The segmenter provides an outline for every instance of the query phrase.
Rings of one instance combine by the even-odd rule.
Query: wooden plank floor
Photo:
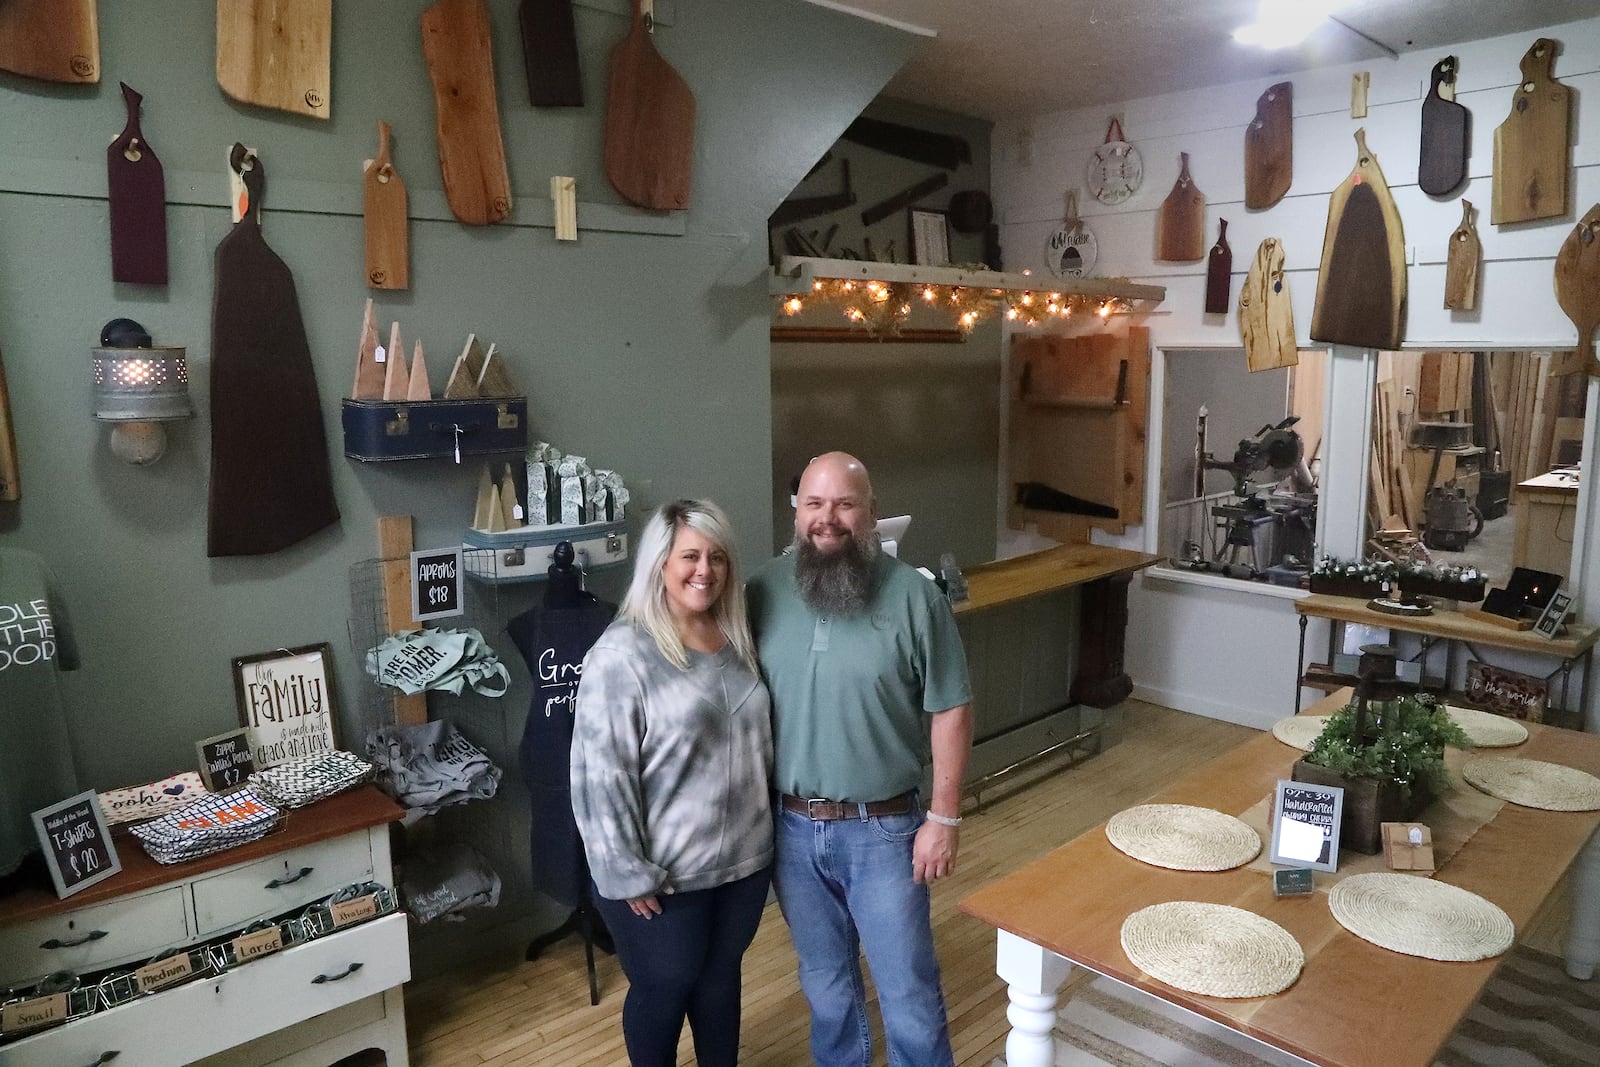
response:
[[[1128,700],[1122,742],[1082,764],[1066,770],[1040,769],[1031,780],[989,791],[983,809],[965,818],[959,870],[934,889],[933,918],[957,1064],[986,1067],[1003,1052],[1007,1001],[1004,986],[994,974],[994,931],[958,911],[958,901],[979,886],[1020,866],[1156,792],[1160,786],[1256,734],[1251,729]],[[601,1005],[588,1005],[581,943],[569,938],[532,963],[521,962],[521,946],[508,946],[508,956],[406,987],[406,1007],[413,1062],[420,1067],[516,1067],[599,1067],[626,1063],[619,1020],[627,983],[613,957],[600,956]],[[806,1005],[795,978],[795,959],[786,928],[775,904],[770,904],[745,962],[741,1062],[749,1067],[792,1067],[809,1062]],[[1548,951],[1557,951],[1566,908],[1561,893],[1528,941]],[[678,1061],[695,1062],[686,1029]],[[884,1063],[881,1035],[873,1009],[877,1063]]]

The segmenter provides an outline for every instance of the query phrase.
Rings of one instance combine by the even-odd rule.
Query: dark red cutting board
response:
[[[518,11],[524,54],[525,71],[532,105],[538,107],[582,107],[583,99],[579,54],[576,39],[572,0],[523,0]]]
[[[1453,98],[1457,69],[1457,57],[1448,56],[1433,66],[1430,88],[1422,107],[1418,184],[1427,195],[1439,197],[1451,196],[1466,181],[1470,122],[1470,112]]]
[[[152,285],[167,285],[168,271],[164,173],[159,159],[144,137],[140,126],[141,95],[123,82],[121,89],[127,109],[127,121],[122,133],[108,146],[107,155],[112,271],[113,281]]]
[[[1293,158],[1292,115],[1292,83],[1284,82],[1269,87],[1258,99],[1255,117],[1245,130],[1245,205],[1247,209],[1260,210],[1272,207],[1282,199],[1292,184]]]
[[[624,199],[639,206],[657,210],[680,210],[689,207],[693,159],[694,97],[682,77],[658,54],[642,14],[639,0],[633,0],[630,31],[612,50],[604,140],[604,168],[609,182]]]
[[[1219,238],[1208,254],[1207,279],[1205,297],[1205,312],[1209,314],[1224,314],[1229,310],[1231,281],[1231,248],[1226,239],[1227,219],[1220,219]]]
[[[315,375],[291,272],[264,240],[260,225],[266,175],[260,160],[235,143],[229,161],[243,179],[248,197],[247,211],[217,246],[211,344],[211,388],[212,444],[207,553],[208,557],[267,554],[290,546],[340,519],[332,488],[328,449]]]

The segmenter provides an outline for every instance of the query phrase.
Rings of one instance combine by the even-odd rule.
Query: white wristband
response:
[[[961,816],[952,817],[943,815],[930,810],[924,813],[928,820],[940,825],[953,828],[961,826],[962,820]]]

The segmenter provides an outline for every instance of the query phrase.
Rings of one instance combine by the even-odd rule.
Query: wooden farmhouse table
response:
[[[1074,964],[1149,993],[1300,1058],[1325,1067],[1427,1067],[1500,962],[1445,963],[1392,952],[1358,938],[1336,923],[1326,901],[1332,875],[1315,872],[1317,891],[1310,896],[1274,899],[1270,876],[1245,867],[1218,873],[1179,872],[1144,864],[1115,849],[1101,825],[1025,867],[982,888],[961,902],[962,910],[998,928],[997,972],[1009,984],[1007,1067],[1048,1067],[1056,1061],[1052,1031],[1059,989]],[[1528,926],[1570,867],[1573,873],[1573,912],[1565,948],[1567,969],[1576,979],[1592,978],[1600,952],[1600,812],[1548,812],[1507,803],[1433,877],[1479,894],[1504,909],[1520,932]],[[1295,937],[1305,952],[1305,968],[1295,984],[1275,997],[1235,1000],[1196,995],[1165,985],[1134,967],[1121,948],[1120,929],[1128,915],[1150,905],[1178,899],[1234,905],[1273,920]],[[1184,777],[1149,802],[1199,805],[1239,816],[1270,794],[1301,753],[1264,733]],[[1600,737],[1529,723],[1529,741],[1497,753],[1560,763],[1600,775]],[[1318,701],[1306,713],[1329,714],[1348,700],[1348,690]]]

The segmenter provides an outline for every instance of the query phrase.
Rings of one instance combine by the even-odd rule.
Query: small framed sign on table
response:
[[[248,731],[251,759],[256,770],[272,767],[289,759],[337,750],[334,725],[335,699],[329,676],[332,647],[325,643],[234,658],[232,663],[240,723]]]
[[[410,555],[410,574],[412,618],[421,621],[464,614],[463,589],[463,550],[459,545],[453,548],[413,551]]]
[[[96,791],[90,790],[31,813],[32,819],[58,897],[63,898],[114,876],[121,868],[106,821],[98,805]]]
[[[254,767],[248,729],[242,728],[196,742],[201,775],[208,789],[214,792],[223,792],[245,784]]]
[[[1332,872],[1337,869],[1344,789],[1295,781],[1278,780],[1276,787],[1272,815],[1271,862]]]

